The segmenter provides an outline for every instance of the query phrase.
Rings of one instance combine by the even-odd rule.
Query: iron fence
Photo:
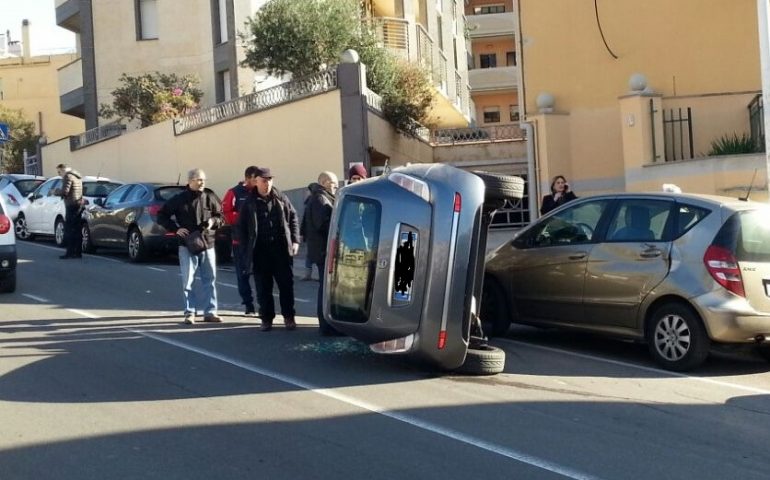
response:
[[[765,152],[765,134],[763,98],[763,94],[757,94],[748,105],[751,137],[752,142],[755,147],[757,152]]]
[[[117,122],[91,129],[78,135],[70,136],[70,150],[72,151],[112,138],[119,136],[126,130],[126,126]]]
[[[664,150],[664,158],[665,162],[675,161],[694,158],[692,115],[691,107],[684,108],[680,107],[676,109],[662,109],[663,120]],[[655,117],[658,112],[654,107],[653,101],[651,98],[649,103],[652,129],[653,161],[657,161],[659,155],[656,149],[655,132]]]
[[[290,102],[299,99],[323,93],[338,88],[336,69],[330,69],[307,77],[287,82],[277,86],[247,95],[175,119],[173,126],[175,135],[179,135],[221,122]]]
[[[516,124],[488,127],[463,128],[445,129],[436,129],[431,132],[431,143],[438,145],[451,145],[467,143],[492,142],[518,140],[524,140],[527,136],[518,123]]]

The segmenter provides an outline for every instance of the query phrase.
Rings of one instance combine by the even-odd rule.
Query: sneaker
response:
[[[246,304],[245,307],[244,317],[256,316],[256,312],[253,304]]]
[[[272,321],[264,321],[264,319],[261,323],[260,330],[264,332],[267,332],[272,330]]]
[[[194,324],[195,322],[195,313],[191,312],[189,312],[185,313],[183,324]]]
[[[289,317],[284,319],[285,326],[286,330],[295,330],[296,328],[296,323],[294,318],[293,317]]]
[[[222,322],[222,318],[215,314],[209,314],[204,316],[203,322],[212,323],[220,323]]]

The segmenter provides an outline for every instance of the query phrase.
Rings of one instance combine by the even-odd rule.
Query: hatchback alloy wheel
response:
[[[62,247],[64,246],[64,224],[63,220],[57,219],[55,224],[54,231],[55,242],[57,246]]]
[[[29,231],[27,224],[26,219],[23,214],[19,214],[14,224],[16,237],[23,240],[29,240],[32,236]]]
[[[688,370],[697,366],[703,362],[708,354],[710,342],[704,328],[694,312],[686,306],[678,303],[672,303],[661,306],[651,317],[652,321],[648,329],[648,340],[650,352],[655,360],[665,368],[678,371]]]
[[[146,254],[143,238],[141,233],[137,228],[132,228],[128,235],[128,250],[129,260],[133,262],[140,262],[145,258]]]

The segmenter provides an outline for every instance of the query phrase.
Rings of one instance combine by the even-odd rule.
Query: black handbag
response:
[[[191,254],[197,254],[203,252],[209,248],[208,242],[206,238],[200,230],[194,230],[184,237],[185,244],[187,248]]]

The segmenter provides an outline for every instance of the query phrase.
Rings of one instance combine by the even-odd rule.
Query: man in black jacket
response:
[[[278,286],[280,306],[286,329],[291,331],[296,328],[294,304],[293,275],[293,257],[297,254],[299,247],[299,230],[297,214],[288,197],[273,187],[273,177],[269,168],[259,168],[255,187],[242,205],[237,224],[238,236],[242,247],[240,253],[243,257],[240,263],[247,273],[254,272],[258,301],[260,305],[262,317],[261,331],[271,331],[275,313],[275,304],[272,293],[274,279]]]
[[[213,230],[221,226],[223,221],[220,204],[214,193],[205,189],[206,174],[200,168],[188,171],[188,185],[184,190],[166,202],[158,213],[157,222],[169,232],[175,232],[179,240],[178,254],[182,276],[184,303],[184,324],[194,324],[199,304],[194,287],[196,272],[200,273],[202,290],[201,307],[204,312],[203,322],[222,322],[221,318],[217,315],[216,267],[215,236]],[[202,242],[202,251],[198,251],[189,241],[199,235]]]

